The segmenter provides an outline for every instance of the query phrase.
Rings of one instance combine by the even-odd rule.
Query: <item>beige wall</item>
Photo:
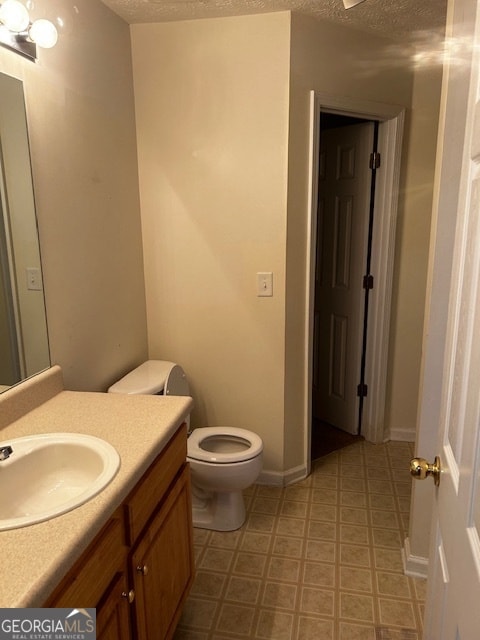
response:
[[[47,17],[61,16],[65,24],[55,49],[41,51],[36,65],[4,49],[0,49],[0,71],[24,80],[36,201],[39,224],[52,363],[62,365],[67,388],[82,390],[103,390],[121,374],[144,359],[147,353],[145,308],[132,79],[128,26],[100,2],[42,0],[42,9]]]
[[[411,110],[407,113],[406,132],[403,158],[404,170],[404,180],[398,219],[395,265],[389,364],[389,378],[387,412],[387,434],[394,439],[415,439],[419,393],[425,297],[432,208],[433,186],[442,74],[441,66],[415,68]]]
[[[132,27],[135,88],[150,355],[180,362],[188,372],[196,404],[192,424],[230,424],[258,431],[266,445],[265,468],[275,473],[299,468],[304,463],[304,348],[308,170],[308,99],[310,88],[329,95],[409,106],[412,98],[413,76],[406,51],[388,41],[286,13]],[[420,368],[420,344],[414,341],[399,375],[395,379],[394,399],[400,394],[410,421],[415,425],[417,392],[410,387],[411,372]],[[423,317],[422,272],[413,297],[406,282],[397,297],[414,302],[408,312],[420,327]],[[274,298],[262,299],[255,296],[255,272],[265,270],[274,271]],[[427,239],[408,238],[401,232],[401,251],[410,252],[413,240],[420,270],[426,270]],[[402,185],[408,190],[416,175],[404,173]],[[405,313],[406,304],[397,304],[398,313]]]
[[[231,424],[255,430],[266,440],[266,469],[279,474],[303,464],[304,412],[303,350],[308,126],[308,91],[409,105],[413,80],[401,61],[401,50],[384,40],[285,13],[132,27],[147,310],[149,356],[177,361],[187,369],[196,403],[192,424]],[[24,79],[43,260],[52,361],[63,366],[69,389],[100,390],[147,356],[146,327],[129,36],[128,27],[98,1],[61,2],[66,25],[56,49],[42,53],[38,65],[0,49],[0,71]],[[417,192],[408,185],[428,185],[429,167],[421,177],[416,170],[403,174],[406,196],[398,248],[400,254],[395,293],[397,320],[392,337],[393,370],[390,387],[391,421],[401,403],[402,423],[415,421],[417,394],[410,381],[420,367],[420,343],[403,334],[406,316],[409,326],[422,326],[424,276],[409,277],[411,255],[422,270],[427,264],[421,240],[428,224],[426,215],[416,221]],[[435,89],[415,84],[412,130],[407,160],[430,109]],[[274,271],[274,298],[257,298],[254,275],[259,271]],[[45,11],[59,12],[57,0],[44,0]],[[404,339],[410,341],[404,358],[399,347]]]
[[[307,194],[309,127],[309,94],[311,90],[337,98],[371,101],[408,107],[411,97],[412,76],[405,58],[390,41],[327,23],[320,23],[301,15],[292,14],[292,44],[290,134],[288,200],[287,283],[286,388],[291,391],[285,397],[286,441],[286,468],[298,466],[303,456],[305,415],[304,410],[304,362],[305,292],[307,220]]]
[[[144,246],[150,357],[178,361],[187,371],[195,400],[192,425],[237,425],[258,432],[266,441],[265,466],[274,472],[283,470],[283,410],[284,374],[286,203],[290,21],[288,12],[268,15],[132,26],[132,32],[140,182]],[[274,297],[256,297],[256,272],[274,272]]]
[[[326,23],[317,23],[294,13],[292,21],[292,78],[291,87],[289,201],[287,292],[287,388],[295,387],[297,392],[286,396],[286,451],[290,458],[286,460],[286,468],[298,463],[301,402],[302,363],[300,357],[301,337],[305,326],[300,299],[305,274],[306,200],[305,182],[308,141],[308,90],[312,89],[328,95],[406,106],[406,115],[395,250],[395,265],[392,296],[392,319],[389,347],[385,437],[392,435],[395,439],[415,439],[426,281],[441,76],[440,69],[417,68],[413,63],[415,51],[381,39],[349,31],[348,46],[337,47],[338,42],[346,43],[344,30]]]

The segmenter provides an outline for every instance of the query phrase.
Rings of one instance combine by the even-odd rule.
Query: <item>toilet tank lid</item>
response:
[[[145,362],[127,374],[114,384],[108,390],[109,393],[133,394],[147,394],[151,395],[159,393],[164,389],[166,381],[173,367],[178,366],[174,363],[168,361],[154,360],[150,360]]]

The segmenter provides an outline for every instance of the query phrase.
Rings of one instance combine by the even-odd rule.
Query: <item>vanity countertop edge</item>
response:
[[[190,397],[106,394],[97,392],[78,392],[62,390],[0,431],[0,441],[41,433],[66,432],[84,433],[102,438],[114,446],[120,455],[121,461],[117,475],[103,491],[83,505],[65,514],[34,525],[0,532],[1,567],[0,594],[0,608],[40,607],[66,573],[87,547],[109,518],[122,503],[189,414],[193,403]]]

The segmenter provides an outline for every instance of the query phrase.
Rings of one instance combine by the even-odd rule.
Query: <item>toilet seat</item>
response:
[[[244,429],[229,427],[204,427],[195,429],[188,438],[187,445],[187,457],[196,460],[210,463],[223,464],[247,461],[258,456],[263,451],[263,444],[261,438],[254,433]],[[221,448],[228,449],[223,451],[213,450],[213,445],[219,445]],[[212,446],[212,450],[209,450],[209,441]]]

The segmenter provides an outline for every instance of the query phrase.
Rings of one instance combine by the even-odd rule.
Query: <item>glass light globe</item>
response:
[[[49,48],[54,47],[58,39],[58,35],[57,30],[53,23],[48,20],[40,19],[33,22],[29,30],[29,37],[39,46],[43,48]]]
[[[16,0],[5,0],[0,7],[0,20],[10,31],[19,33],[24,31],[28,28],[29,22],[29,15],[25,6]]]

